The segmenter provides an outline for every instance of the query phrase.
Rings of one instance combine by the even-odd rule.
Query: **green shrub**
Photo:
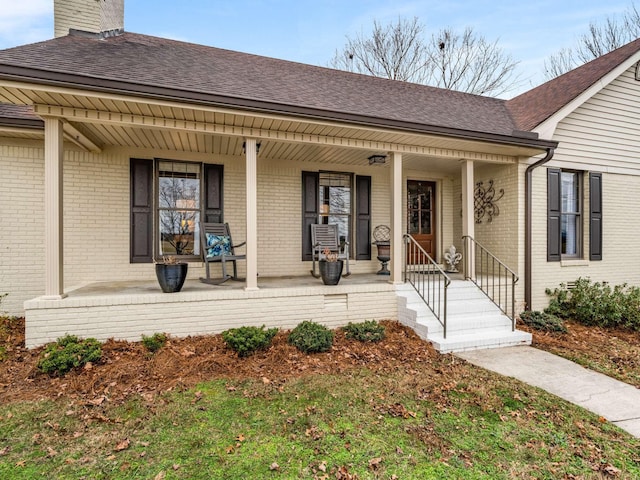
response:
[[[537,330],[551,332],[561,332],[563,333],[567,331],[562,319],[555,315],[550,313],[537,311],[525,311],[520,314],[520,318],[523,322],[525,324]]]
[[[593,282],[587,278],[579,278],[572,289],[561,283],[560,288],[545,291],[551,298],[550,303],[545,312],[553,314],[563,318],[570,318],[584,324],[605,327],[622,327],[640,330],[640,289],[636,287],[629,287],[625,284],[612,287],[606,283]]]
[[[83,366],[89,362],[95,362],[100,360],[102,353],[100,344],[96,339],[90,338],[82,340],[75,336],[71,335],[66,335],[59,339],[54,343],[49,344],[42,353],[41,357],[38,363],[38,368],[45,373],[52,374],[63,375],[73,368]]]
[[[304,353],[313,353],[324,352],[330,350],[332,346],[334,334],[331,330],[324,326],[310,321],[303,321],[292,330],[288,338],[288,343],[294,346]]]
[[[385,327],[374,320],[371,320],[360,323],[353,323],[349,322],[343,329],[345,333],[346,338],[356,340],[363,342],[375,342],[383,340],[385,336]]]
[[[161,349],[165,345],[167,341],[167,335],[163,333],[155,333],[151,336],[147,336],[143,334],[142,337],[142,344],[149,352],[154,353]]]
[[[262,327],[248,326],[226,330],[222,334],[223,339],[229,347],[236,351],[239,357],[245,357],[260,349],[265,349],[269,347],[273,338],[278,332],[278,328],[273,328],[265,330],[264,324]]]

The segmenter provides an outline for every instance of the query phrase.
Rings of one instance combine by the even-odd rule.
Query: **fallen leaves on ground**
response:
[[[0,370],[0,403],[66,397],[85,407],[88,420],[109,421],[90,409],[108,404],[119,404],[134,396],[141,396],[148,404],[152,404],[160,393],[191,388],[204,381],[218,379],[237,380],[251,378],[278,389],[287,379],[309,375],[339,373],[364,366],[373,371],[395,371],[399,364],[417,364],[435,357],[437,353],[411,330],[394,321],[383,321],[387,333],[384,341],[375,343],[362,343],[355,340],[347,340],[340,330],[336,331],[333,347],[329,352],[310,355],[302,353],[287,343],[287,331],[279,331],[270,348],[245,358],[240,358],[226,346],[220,335],[179,338],[171,338],[163,348],[151,356],[141,343],[109,340],[103,344],[103,358],[89,369],[76,369],[62,377],[53,377],[39,372],[36,367],[42,348],[24,349],[24,321],[6,321],[7,333],[0,338],[0,346],[4,346],[8,352]],[[202,393],[196,390],[192,402],[200,401]],[[226,389],[233,391],[237,388],[230,384]]]

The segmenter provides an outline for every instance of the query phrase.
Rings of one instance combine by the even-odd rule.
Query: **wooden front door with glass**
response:
[[[416,241],[429,255],[434,260],[436,260],[436,204],[435,206],[436,196],[435,194],[436,186],[435,182],[407,180],[407,231]],[[408,263],[415,264],[419,259],[408,259]]]

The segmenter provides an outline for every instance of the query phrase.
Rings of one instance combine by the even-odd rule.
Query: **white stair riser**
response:
[[[506,346],[527,345],[531,344],[531,335],[517,330],[513,333],[511,320],[483,293],[474,285],[468,282],[454,281],[448,289],[447,314],[447,338],[443,339],[443,327],[431,311],[411,285],[405,284],[397,288],[399,320],[410,327],[421,337],[431,341],[435,348],[442,353],[458,352],[482,348],[497,348]]]

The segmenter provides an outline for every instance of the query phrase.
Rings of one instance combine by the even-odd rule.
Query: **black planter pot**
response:
[[[179,292],[183,286],[187,275],[188,263],[170,264],[159,263],[155,265],[156,275],[162,291],[166,293],[170,293]]]
[[[339,260],[334,262],[329,262],[322,259],[319,263],[319,269],[322,280],[325,285],[337,285],[339,281],[342,274],[343,266],[343,260]]]

